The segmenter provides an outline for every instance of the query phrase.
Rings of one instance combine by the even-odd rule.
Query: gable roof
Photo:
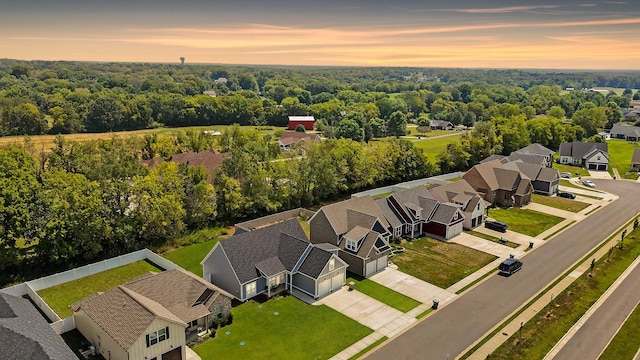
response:
[[[388,197],[396,200],[400,205],[420,213],[421,219],[428,219],[437,205],[437,201],[426,187],[422,186],[415,187],[395,192]]]
[[[314,216],[315,218],[320,212],[324,214],[336,235],[340,235],[345,233],[352,227],[358,224],[359,220],[370,222],[372,217],[379,219],[383,226],[389,228],[389,223],[384,216],[382,212],[376,205],[372,197],[368,196],[362,197],[356,197],[352,198],[332,204],[323,206]],[[363,216],[357,214],[369,215],[369,217]],[[366,225],[363,227],[371,227]]]
[[[309,276],[313,278],[318,278],[327,263],[333,254],[329,252],[318,247],[313,247],[298,269],[298,271]]]
[[[512,152],[507,159],[511,162],[520,160],[525,163],[540,165],[546,165],[548,161],[544,155],[532,154],[528,154],[517,152]]]
[[[376,199],[375,202],[376,205],[380,210],[385,218],[389,223],[392,228],[400,227],[403,223],[401,219],[399,214],[397,214],[395,210],[391,207],[387,198],[382,198],[380,199]]]
[[[608,152],[608,147],[607,143],[583,142],[574,141],[570,143],[562,143],[560,146],[560,156],[566,156],[574,158],[583,158],[589,154],[597,150],[600,150],[604,152]]]
[[[516,153],[545,156],[553,156],[554,152],[554,151],[547,148],[538,143],[535,143],[520,149],[516,151]]]
[[[443,185],[436,186],[430,189],[431,193],[441,202],[448,202],[463,205],[462,211],[467,211],[467,209],[473,210],[479,201],[484,201],[467,181],[463,179]]]
[[[621,134],[625,136],[626,137],[627,136],[640,137],[640,127],[630,125],[618,122],[614,124],[610,132],[612,134]]]
[[[186,164],[193,167],[201,166],[209,173],[210,177],[214,174],[216,170],[222,166],[224,158],[228,157],[228,154],[223,154],[214,149],[208,151],[180,153],[172,155],[171,160],[173,162]]]
[[[445,224],[449,224],[457,220],[463,221],[463,216],[459,212],[459,207],[454,204],[442,203],[437,208],[434,214],[430,220],[438,223]],[[454,215],[458,213],[459,217],[454,220]]]
[[[125,284],[125,288],[143,296],[156,302],[176,316],[182,321],[186,323],[205,316],[210,313],[208,307],[220,296],[233,297],[214,285],[202,279],[187,271],[177,269],[156,273],[146,274],[135,279]]]
[[[0,292],[0,358],[4,360],[21,360],[25,359],[38,360],[78,360],[75,355],[59,335],[55,333],[47,321],[28,300]]]
[[[634,148],[634,152],[632,156],[631,163],[640,163],[640,148],[636,148],[635,150]]]
[[[122,286],[118,286],[103,293],[94,294],[70,306],[74,312],[82,311],[97,324],[121,347],[125,350],[129,350],[134,343],[141,337],[156,318],[161,318],[167,321],[186,326],[186,324],[168,310],[158,303]]]
[[[484,163],[496,160],[498,160],[504,163],[509,161],[507,156],[503,155],[495,154],[489,156],[484,159],[480,160],[479,163]]]

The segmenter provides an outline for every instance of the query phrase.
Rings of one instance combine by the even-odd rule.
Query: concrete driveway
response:
[[[602,171],[588,170],[591,178],[596,179],[612,179],[612,178],[608,171]]]
[[[414,299],[420,302],[431,305],[433,299],[438,299],[442,305],[449,301],[456,296],[456,295],[436,286],[399,271],[395,266],[391,266],[369,278],[374,281],[384,286]]]

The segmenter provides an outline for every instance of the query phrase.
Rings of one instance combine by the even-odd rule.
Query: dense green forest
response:
[[[113,137],[109,140],[70,142],[60,135],[52,152],[43,154],[28,142],[0,149],[0,285],[19,281],[146,247],[157,248],[197,229],[222,225],[291,208],[311,206],[359,190],[456,170],[465,170],[490,154],[506,154],[535,141],[556,150],[561,142],[588,138],[595,142],[599,130],[623,119],[621,111],[639,96],[640,73],[545,72],[536,71],[393,68],[269,68],[225,66],[58,62],[27,62],[0,59],[0,136],[100,132],[195,125],[286,125],[287,115],[314,115],[326,141],[291,152],[281,152],[273,135],[261,136],[257,130],[243,131],[237,126],[230,126],[217,138],[190,130],[173,136],[151,134],[138,138]],[[430,118],[474,127],[451,145],[432,164],[409,142],[399,138],[407,132],[407,123],[427,126]],[[154,167],[145,166],[141,160],[161,157],[167,160],[175,153],[213,149],[229,154],[213,178],[202,169],[166,162]],[[623,88],[624,92],[565,91],[566,86],[578,89],[604,86]]]

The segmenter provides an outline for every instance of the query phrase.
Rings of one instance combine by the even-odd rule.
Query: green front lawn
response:
[[[193,244],[160,255],[187,270],[201,277],[203,271],[201,262],[208,253],[220,239],[216,238],[205,242]]]
[[[139,261],[133,263],[99,273],[52,287],[38,291],[38,293],[53,310],[63,319],[73,315],[73,313],[69,306],[84,298],[97,292],[103,292],[132,280],[148,271],[159,272],[163,270],[148,261]]]
[[[346,282],[348,285],[351,281],[355,283],[355,289],[375,299],[400,311],[406,313],[421,304],[421,303],[413,299],[368,279],[357,276],[351,273]]]
[[[554,196],[553,197],[536,194],[532,194],[532,201],[539,204],[552,207],[559,209],[576,213],[587,208],[590,204],[570,199]]]
[[[640,143],[627,142],[626,140],[616,139],[607,140],[608,147],[608,151],[610,155],[609,164],[610,173],[613,175],[612,169],[616,167],[621,177],[628,179],[636,180],[638,177],[635,172],[630,172],[631,161],[633,154],[635,148],[640,148]]]
[[[445,151],[448,144],[453,142],[458,141],[462,134],[462,131],[457,133],[449,136],[445,136],[431,139],[432,138],[428,138],[416,141],[413,142],[414,148],[421,149],[430,162],[435,163],[437,154]],[[439,133],[445,134],[445,131],[441,130],[438,130]],[[435,136],[432,131],[432,135],[428,136]]]
[[[563,164],[556,163],[554,162],[552,167],[560,172],[567,172],[571,173],[572,177],[576,177],[576,171],[581,176],[585,177],[590,175],[588,171],[582,167]]]
[[[527,209],[515,208],[509,208],[505,209],[499,208],[493,208],[488,210],[490,217],[508,224],[509,230],[534,237],[559,223],[564,220],[564,218]]]
[[[402,243],[405,253],[396,254],[393,258],[393,263],[397,265],[399,270],[410,275],[437,286],[445,289],[493,261],[497,257],[459,244],[440,241],[426,237]]]
[[[598,192],[598,191],[591,188],[589,188],[571,183],[570,181],[565,179],[561,179],[559,185],[566,187],[584,190],[587,190],[593,192]],[[603,198],[601,197],[582,194],[578,194],[578,197],[579,196],[596,199],[599,200]]]
[[[474,236],[487,240],[497,243],[500,243],[500,238],[491,235],[476,231],[470,230],[464,232]],[[509,241],[507,241],[504,245],[512,248],[516,248],[520,246],[520,244]]]
[[[203,359],[216,359],[221,357],[232,360],[263,359],[328,359],[371,333],[372,330],[324,305],[318,306],[309,305],[292,296],[274,297],[263,303],[250,301],[233,308],[233,323],[217,330],[216,337],[192,349]]]

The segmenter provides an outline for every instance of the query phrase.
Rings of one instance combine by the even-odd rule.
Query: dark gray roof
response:
[[[3,293],[0,293],[0,359],[7,360],[78,360],[76,356],[38,311],[28,300]]]
[[[511,162],[515,161],[520,160],[525,163],[540,165],[546,165],[547,161],[546,157],[542,155],[530,154],[521,153],[517,152],[512,152],[507,159]]]
[[[313,247],[306,258],[303,262],[298,271],[309,276],[313,278],[317,278],[321,273],[324,268],[332,255],[331,253],[316,247]]]
[[[400,205],[413,210],[420,210],[420,212],[422,219],[426,219],[431,215],[433,208],[433,202],[428,200],[435,200],[433,196],[427,188],[423,186],[416,187],[396,192],[390,195],[390,197],[396,200]]]
[[[597,149],[602,151],[606,153],[608,152],[608,147],[607,143],[583,142],[575,141],[571,143],[562,143],[560,146],[560,156],[567,156],[575,158],[581,158]]]
[[[507,156],[497,154],[493,154],[484,159],[480,160],[479,164],[480,163],[484,163],[489,162],[495,160],[500,160],[501,162],[504,160],[508,160]]]
[[[336,251],[339,250],[339,247],[329,243],[317,243],[319,244],[314,244],[314,247],[330,252]]]
[[[616,134],[621,134],[625,136],[627,136],[640,137],[640,127],[630,125],[621,123],[617,123],[613,125],[613,126],[610,133],[613,135]]]
[[[443,224],[449,224],[453,222],[453,218],[455,213],[459,212],[459,207],[454,204],[443,203],[439,205],[434,214],[431,220]]]
[[[516,151],[518,153],[535,155],[548,156],[552,156],[554,153],[554,151],[547,148],[537,143],[535,143],[520,149]]]
[[[372,217],[378,218],[386,228],[390,225],[380,210],[375,204],[374,200],[369,196],[362,197],[357,197],[342,201],[332,204],[323,206],[314,217],[319,213],[323,213],[331,225],[333,232],[337,235],[345,234],[352,226],[359,225],[368,227]],[[366,221],[367,224],[354,223],[360,220]],[[357,213],[369,215],[369,217],[363,216],[357,216]]]
[[[286,271],[286,269],[278,257],[272,257],[259,262],[255,266],[258,270],[266,276],[272,276]]]
[[[219,243],[227,256],[241,284],[245,283],[260,276],[256,267],[257,264],[267,259],[275,257],[279,258],[285,268],[295,265],[301,254],[300,249],[304,250],[309,243],[305,233],[297,219],[292,219],[262,228],[236,235],[224,240]],[[283,234],[290,235],[282,237]]]
[[[632,158],[631,163],[640,163],[640,148],[635,148],[634,151]]]

